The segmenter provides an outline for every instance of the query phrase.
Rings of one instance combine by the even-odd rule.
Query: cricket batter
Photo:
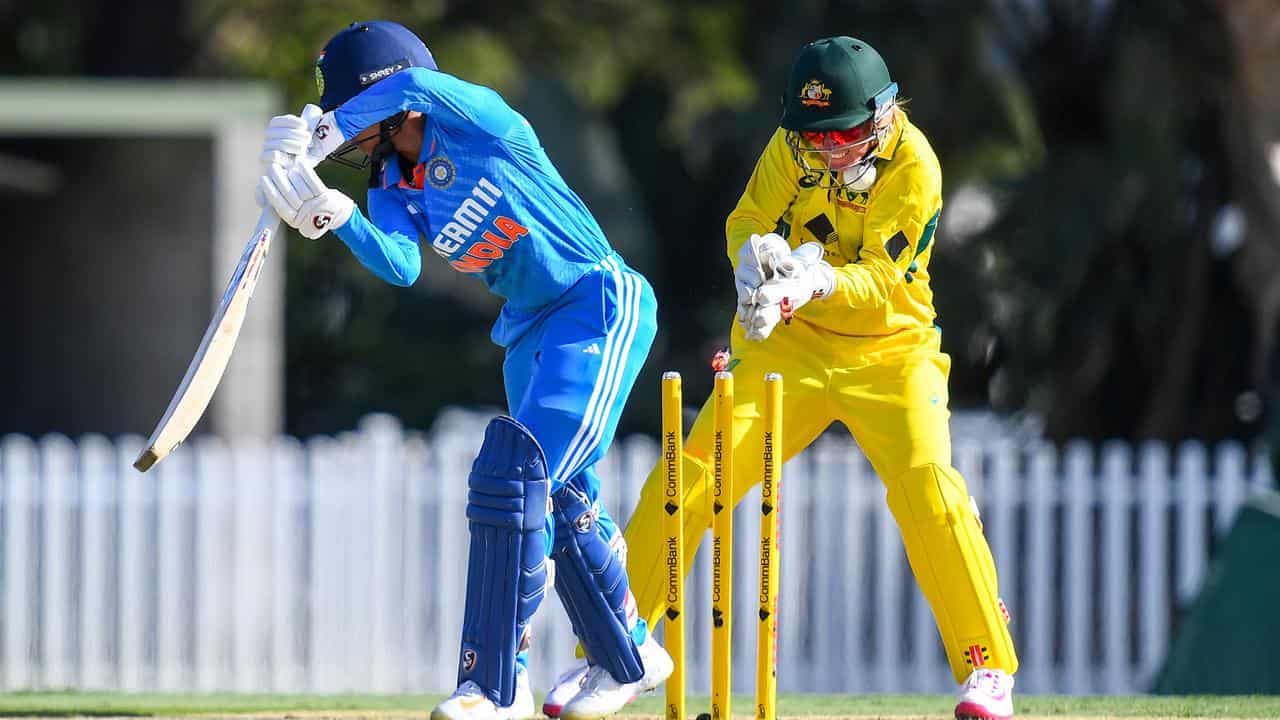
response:
[[[440,72],[422,40],[399,24],[376,21],[354,23],[331,39],[315,64],[321,106],[273,119],[268,128],[258,195],[290,225],[312,240],[332,231],[377,276],[394,285],[411,286],[421,271],[419,236],[451,267],[476,278],[506,300],[491,336],[505,350],[504,381],[511,416],[498,416],[489,425],[470,475],[467,510],[471,539],[457,691],[433,710],[432,720],[502,720],[535,715],[526,666],[529,625],[553,574],[555,587],[593,667],[562,711],[570,719],[599,718],[616,712],[640,692],[656,687],[672,672],[672,662],[638,617],[622,559],[611,542],[618,530],[596,503],[601,480],[592,469],[611,443],[621,411],[656,333],[656,304],[650,284],[614,251],[583,202],[562,180],[527,121],[493,91]],[[326,187],[307,164],[293,161],[301,154],[371,165],[367,218],[348,196]]]
[[[761,406],[766,372],[779,370],[785,377],[783,457],[792,458],[836,420],[846,425],[884,483],[915,577],[931,606],[960,692],[955,717],[1004,720],[1013,716],[1011,691],[1018,664],[998,591],[995,566],[966,483],[951,463],[948,400],[949,357],[941,352],[930,286],[929,264],[941,206],[941,175],[933,149],[897,103],[897,89],[880,55],[866,42],[837,36],[805,45],[795,62],[785,92],[783,114],[726,226],[728,256],[735,268],[739,321],[732,334],[735,383],[735,444],[737,501],[761,478]],[[630,550],[628,566],[642,617],[655,624],[661,615],[666,584],[662,530],[664,477],[660,464],[648,479],[625,534]],[[686,572],[710,519],[712,415],[710,400],[696,420],[684,447]]]

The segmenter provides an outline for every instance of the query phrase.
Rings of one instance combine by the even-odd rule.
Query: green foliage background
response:
[[[9,74],[265,77],[285,87],[290,111],[315,98],[312,62],[328,37],[353,19],[386,18],[408,25],[425,39],[443,70],[495,88],[531,119],[557,165],[631,263],[649,275],[660,297],[660,335],[625,417],[622,433],[657,428],[657,377],[664,368],[685,372],[690,399],[710,389],[705,364],[729,328],[733,288],[723,250],[722,226],[776,120],[780,90],[792,56],[805,41],[838,33],[858,36],[878,47],[943,162],[946,201],[933,274],[945,349],[954,356],[953,407],[986,407],[1038,417],[1052,437],[1254,437],[1266,428],[1280,295],[1261,290],[1276,262],[1280,199],[1253,165],[1261,141],[1280,136],[1280,92],[1248,81],[1280,70],[1280,56],[1265,49],[1280,9],[1254,1],[1177,0],[981,2],[811,0],[784,2],[553,0],[538,2],[178,0],[160,7],[140,0],[52,0],[38,4],[0,3],[0,69]],[[363,270],[339,242],[293,239],[288,256],[288,430],[300,434],[341,430],[372,409],[393,412],[414,427],[427,427],[445,404],[503,407],[499,351],[486,338],[497,304],[427,254],[425,275],[412,290],[391,289]],[[1232,205],[1242,208],[1250,227],[1236,246],[1214,245],[1216,223]],[[991,209],[979,222],[947,224],[967,198],[981,198]],[[366,178],[329,167],[327,179],[360,198]]]

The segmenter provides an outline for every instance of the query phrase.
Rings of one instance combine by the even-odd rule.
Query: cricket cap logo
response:
[[[831,105],[830,97],[832,92],[824,83],[817,79],[811,79],[803,85],[800,91],[799,96],[802,105],[810,107],[827,107]]]

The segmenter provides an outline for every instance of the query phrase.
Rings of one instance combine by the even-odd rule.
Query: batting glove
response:
[[[273,117],[267,125],[260,163],[264,171],[272,165],[290,166],[294,159],[305,152],[312,139],[313,132],[322,114],[321,109],[317,105],[309,104],[303,108],[301,115],[281,115]]]
[[[340,191],[328,188],[312,169],[304,163],[295,163],[287,168],[273,163],[258,182],[258,196],[260,205],[265,199],[286,224],[298,230],[307,239],[317,239],[328,231],[345,225],[353,212],[355,204],[351,199]]]
[[[346,143],[346,139],[339,128],[333,111],[321,114],[313,126],[306,154],[317,162],[328,157]]]

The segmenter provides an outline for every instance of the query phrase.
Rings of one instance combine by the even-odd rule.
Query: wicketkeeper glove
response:
[[[759,341],[767,338],[781,320],[789,321],[792,314],[809,301],[826,297],[834,291],[835,276],[833,267],[823,259],[823,247],[814,241],[801,245],[788,255],[778,260],[773,269],[773,277],[765,281],[754,293],[754,302],[747,306],[748,311],[742,319],[747,339]]]
[[[749,310],[749,306],[755,302],[755,293],[764,282],[774,276],[774,267],[776,263],[790,254],[790,247],[782,237],[775,233],[768,233],[764,235],[752,234],[739,250],[735,271],[735,286],[737,294],[738,316],[740,322]]]

